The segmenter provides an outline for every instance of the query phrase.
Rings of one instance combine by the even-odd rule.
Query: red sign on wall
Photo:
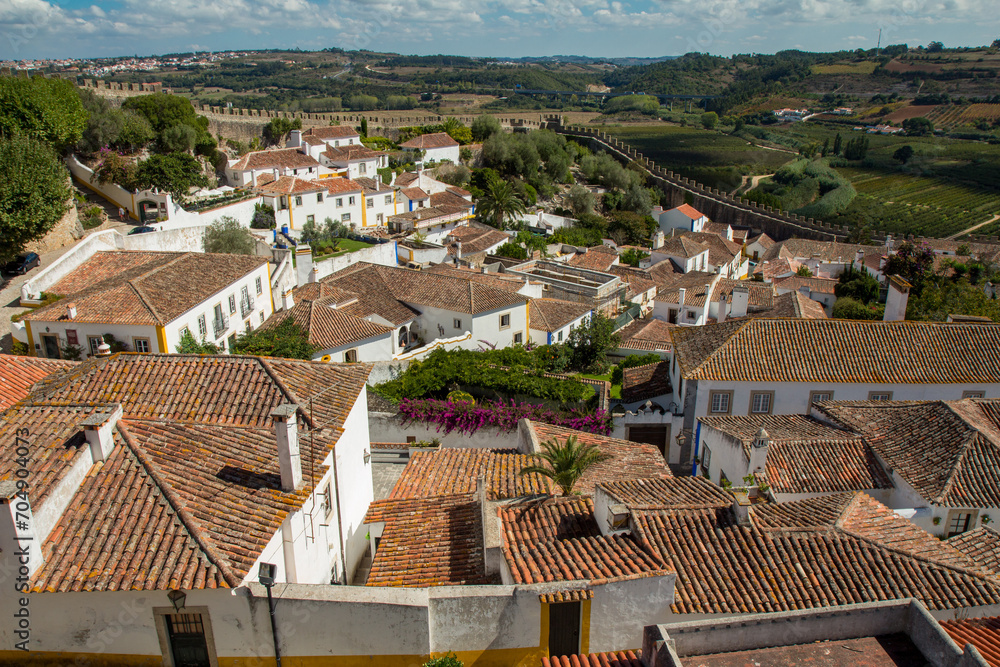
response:
[[[66,330],[66,337],[68,345],[78,345],[78,339],[76,330]]]

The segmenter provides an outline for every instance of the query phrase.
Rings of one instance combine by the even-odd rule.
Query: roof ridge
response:
[[[705,356],[695,368],[686,371],[682,354],[679,363],[681,375],[692,375],[698,371],[710,361],[740,332],[748,326],[761,320],[754,318],[750,319],[745,319],[731,320],[726,323],[710,325],[705,326],[727,326],[728,322],[733,322],[733,332],[727,335],[724,339],[712,352]],[[687,329],[693,332],[706,328],[704,327],[678,327],[678,332],[684,337],[683,331]]]
[[[188,513],[170,486],[163,480],[155,469],[155,465],[133,441],[128,432],[127,425],[120,421],[116,427],[121,434],[126,445],[160,491],[163,497],[173,510],[175,514],[193,540],[197,543],[207,558],[218,568],[227,584],[235,589],[241,585],[243,578],[237,578],[224,558],[220,558],[208,541],[202,536],[197,528],[197,522]]]
[[[129,280],[126,284],[131,288],[145,308],[150,311],[156,321],[162,326],[166,324],[161,316],[144,293],[138,286],[134,284],[133,280]],[[168,352],[166,349],[164,352]]]
[[[307,413],[301,399],[285,385],[271,366],[268,360],[274,357],[252,357],[257,360],[268,375],[277,386],[282,393],[288,398],[289,402],[297,405],[298,411],[302,413],[304,417],[311,429],[315,429],[316,427],[311,414]]]
[[[958,453],[949,475],[939,495],[934,499],[931,502],[941,505],[945,505],[945,499],[949,494],[956,483],[956,479],[962,470],[966,456],[971,448],[978,438],[982,437],[992,444],[989,438],[973,427],[973,434],[964,444]]]

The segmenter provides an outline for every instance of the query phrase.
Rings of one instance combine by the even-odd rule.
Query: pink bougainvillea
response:
[[[486,402],[477,404],[436,399],[404,399],[398,407],[406,423],[417,421],[437,424],[437,432],[450,433],[454,431],[470,435],[483,428],[493,428],[507,432],[514,431],[520,419],[526,418],[531,420],[598,434],[607,435],[611,433],[612,426],[609,414],[604,411],[587,412],[580,410],[558,411],[527,403]]]

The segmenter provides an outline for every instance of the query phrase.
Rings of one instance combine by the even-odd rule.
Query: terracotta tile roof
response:
[[[700,655],[685,655],[682,662],[686,667],[729,667],[738,666],[771,667],[805,665],[812,667],[900,667],[904,665],[928,667],[935,663],[927,659],[905,631],[893,633],[831,640],[818,640],[807,643],[785,643],[780,640],[771,645],[747,650],[711,652]],[[794,642],[798,640],[790,637],[787,641]],[[862,629],[859,634],[863,634],[867,631]]]
[[[423,200],[431,198],[429,194],[419,187],[411,187],[409,188],[404,188],[400,190],[401,194],[410,200]]]
[[[746,382],[834,382],[892,384],[991,383],[1000,381],[1000,327],[976,324],[787,319],[744,319],[700,327],[679,327],[672,334],[683,376],[690,379],[727,380]]]
[[[431,206],[419,208],[394,215],[388,217],[390,221],[403,222],[421,222],[438,218],[443,218],[457,214],[464,213],[468,213],[470,209],[468,205],[461,206]]]
[[[679,235],[671,238],[666,241],[663,246],[655,250],[656,252],[686,259],[695,257],[709,250],[708,244],[697,241],[685,235]]]
[[[317,183],[323,185],[331,195],[363,192],[364,188],[356,181],[350,179],[339,177],[333,177],[318,180]]]
[[[720,278],[716,274],[699,271],[694,271],[684,274],[673,274],[672,279],[664,283],[659,284],[656,297],[656,301],[661,303],[678,304],[680,297],[680,289],[685,289],[685,307],[700,307],[704,306],[709,293],[705,288]]]
[[[771,308],[756,312],[750,312],[747,317],[760,318],[782,318],[827,319],[826,312],[822,303],[812,300],[799,291],[783,293],[775,297]]]
[[[449,237],[454,241],[460,241],[462,245],[461,251],[463,256],[487,251],[497,245],[505,243],[511,240],[511,236],[497,229],[484,229],[470,225],[462,225],[449,232]]]
[[[424,150],[429,149],[459,146],[459,143],[452,138],[446,133],[436,133],[419,135],[399,145],[405,149],[419,149]]]
[[[547,657],[542,657],[542,667],[646,667],[641,658],[641,649],[606,653],[597,653],[582,655]]]
[[[554,332],[584,316],[591,312],[592,308],[587,305],[563,300],[543,298],[544,299],[530,299],[529,305],[530,328],[540,331]]]
[[[606,272],[618,261],[618,257],[617,253],[609,253],[604,250],[598,250],[597,248],[605,249],[604,245],[593,248],[588,248],[586,252],[575,254],[568,262],[569,265],[575,266],[601,272]]]
[[[664,321],[652,318],[645,318],[634,321],[619,331],[621,341],[618,348],[642,351],[668,351],[672,349],[672,341],[671,332],[677,326]]]
[[[745,229],[732,229],[732,236],[734,241],[741,244],[741,245],[746,243],[749,234],[749,230]]]
[[[712,292],[711,302],[718,302],[724,294],[728,303],[732,304],[732,292],[735,287],[742,287],[747,289],[749,298],[748,305],[748,310],[762,310],[772,308],[775,297],[774,287],[770,284],[751,280],[740,280],[721,278]]]
[[[778,259],[764,260],[759,262],[753,271],[753,275],[760,275],[764,281],[771,281],[783,276],[787,276],[796,273],[803,264],[793,259],[785,258],[776,258]]]
[[[971,618],[941,621],[941,626],[956,643],[961,647],[971,643],[991,667],[1000,667],[1000,617],[988,617],[986,618]]]
[[[544,604],[549,604],[567,602],[574,602],[594,599],[594,594],[592,589],[572,589],[572,590],[549,592],[545,593],[539,595],[539,601]]]
[[[395,180],[395,185],[400,188],[405,187],[419,179],[419,175],[412,172],[404,172],[399,174],[398,174]]]
[[[388,497],[392,500],[443,496],[474,493],[477,487],[477,479],[483,477],[488,500],[505,500],[523,496],[550,493],[552,486],[549,479],[535,474],[521,476],[520,471],[525,467],[537,464],[531,456],[515,452],[484,449],[445,448],[432,452],[414,452]]]
[[[863,493],[841,494],[780,504],[760,505],[750,508],[750,525],[738,525],[730,513],[714,510],[647,510],[632,513],[637,539],[644,541],[677,573],[673,611],[677,613],[763,613],[914,597],[933,610],[992,604],[1000,597],[1000,582],[978,571],[967,558]]]
[[[590,498],[559,497],[540,500],[523,501],[500,507],[499,512],[502,524],[503,552],[515,584],[527,584],[560,581],[597,581],[616,578],[631,578],[666,574],[669,570],[657,556],[644,550],[640,543],[623,534],[607,536],[602,535],[593,516],[593,505]]]
[[[391,274],[384,274],[372,265],[364,263],[356,263],[320,280],[324,290],[335,288],[341,293],[349,292],[357,297],[358,302],[344,307],[344,312],[363,318],[376,315],[398,326],[414,320],[419,314],[417,310],[403,303],[395,297],[390,286]]]
[[[261,192],[271,194],[280,194],[285,195],[318,192],[322,192],[325,188],[325,186],[316,181],[308,180],[292,176],[282,176],[276,180],[271,179],[262,184],[259,178],[256,190]]]
[[[77,362],[4,354],[0,354],[0,412],[27,396],[33,385],[53,373],[62,370],[75,366]]]
[[[321,154],[327,159],[335,163],[372,160],[379,158],[386,153],[373,150],[361,144],[356,144],[337,147],[329,147]]]
[[[575,436],[580,444],[595,444],[602,453],[609,454],[611,458],[588,469],[577,483],[574,490],[585,495],[590,494],[597,483],[628,479],[670,477],[671,473],[657,447],[649,444],[633,442],[538,422],[531,422],[531,427],[540,442],[555,440],[563,442],[570,436]]]
[[[360,138],[360,134],[354,127],[344,125],[340,126],[332,126],[314,127],[303,131],[303,136],[314,136],[324,140],[330,140],[356,137]]]
[[[434,273],[453,276],[477,282],[513,292],[517,292],[525,286],[525,280],[518,276],[500,273],[483,273],[478,269],[456,267],[451,264],[444,263],[435,265],[423,271],[427,273]],[[463,242],[463,255],[466,254]]]
[[[92,323],[118,324],[165,325],[265,264],[267,260],[263,257],[226,254],[188,253],[141,253],[133,257],[133,251],[99,251],[52,286],[49,292],[71,296],[77,311],[74,321]],[[65,300],[29,312],[23,319],[33,321],[67,321]]]
[[[328,297],[315,300],[298,300],[291,310],[275,312],[258,328],[264,330],[277,327],[290,317],[308,334],[309,342],[319,351],[368,340],[393,333],[394,329],[350,314],[331,306],[336,304],[336,299]]]
[[[626,294],[626,299],[632,299],[651,290],[656,290],[657,286],[657,282],[653,280],[648,272],[632,267],[619,264],[609,267],[607,272],[620,278],[627,285]]]
[[[260,170],[274,168],[287,169],[306,168],[318,168],[321,164],[309,155],[302,152],[297,148],[280,149],[250,152],[245,155],[229,168],[235,171],[241,171]]]
[[[855,260],[859,249],[864,253],[872,251],[874,247],[865,245],[813,240],[798,238],[794,238],[776,243],[761,256],[761,260],[775,260],[781,258],[793,259],[801,261],[813,258],[830,263],[849,263]]]
[[[626,480],[602,483],[598,487],[619,503],[625,504],[630,510],[649,508],[664,509],[727,509],[733,504],[733,497],[718,486],[700,476],[680,477]]]
[[[752,244],[756,243],[766,250],[773,246],[776,242],[770,237],[765,233],[761,233],[760,235],[756,236],[751,239],[748,239],[748,244]]]
[[[1000,576],[1000,533],[990,527],[980,527],[954,536],[946,540],[948,544],[967,556],[985,570]]]
[[[704,223],[702,233],[720,236],[730,243],[728,236],[731,230],[731,226],[725,223],[720,223],[709,221]],[[742,246],[739,242],[737,245]]]
[[[833,294],[839,280],[812,277],[808,278],[796,275],[792,275],[787,277],[775,280],[774,283],[775,287],[784,289],[797,290],[806,289],[812,292],[827,294]]]
[[[621,392],[622,402],[629,403],[643,401],[667,394],[672,392],[669,371],[671,362],[664,361],[631,368],[623,370],[623,383]]]
[[[430,202],[430,206],[435,207],[442,207],[446,206],[451,207],[467,208],[470,209],[474,207],[474,203],[450,191],[441,192],[431,193],[429,196]]]
[[[709,250],[709,263],[718,266],[724,266],[730,264],[736,256],[742,253],[742,244],[731,241],[715,232],[683,232],[681,236],[707,246]]]
[[[1000,400],[963,399],[959,401],[907,402],[829,402],[816,404],[819,410],[837,422],[861,434],[878,455],[919,494],[931,504],[955,507],[1000,507]]]
[[[392,187],[384,183],[380,178],[358,177],[352,181],[362,187],[366,194],[370,194],[387,193],[392,192]]]
[[[752,443],[761,428],[770,436],[764,476],[774,493],[826,493],[894,488],[892,483],[869,445],[857,434],[828,426],[809,417],[798,415],[751,415],[753,416],[703,417],[699,419],[705,426],[720,431],[741,444],[744,461],[749,465]],[[730,474],[742,476],[742,470],[732,470]]]
[[[421,499],[384,500],[371,503],[365,523],[385,522],[385,526],[367,582],[368,586],[420,587],[443,585],[479,585],[497,583],[485,571],[480,507],[472,494]]]
[[[687,203],[669,210],[680,212],[692,220],[696,220],[706,216],[705,215]]]
[[[446,191],[450,193],[458,196],[462,198],[471,198],[472,194],[469,191],[457,186],[447,186]]]

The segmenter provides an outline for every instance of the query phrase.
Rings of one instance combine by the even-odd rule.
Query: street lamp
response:
[[[276,564],[262,562],[259,567],[258,576],[259,583],[266,588],[274,649],[277,667],[281,667],[281,659],[276,626],[274,606],[271,589],[275,582],[276,570]]]
[[[185,607],[186,593],[179,590],[172,590],[168,592],[167,596],[173,605],[176,611],[178,612]]]

